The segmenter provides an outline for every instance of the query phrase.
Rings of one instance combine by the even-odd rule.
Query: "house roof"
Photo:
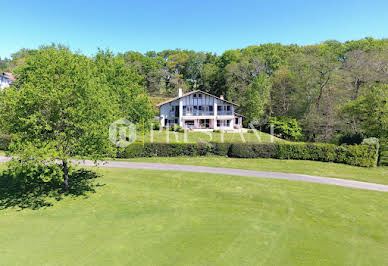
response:
[[[200,93],[211,96],[217,99],[233,105],[238,106],[240,106],[239,105],[232,102],[228,101],[224,99],[222,99],[216,96],[200,90],[196,90],[183,94],[180,98],[179,96],[163,102],[156,105],[158,107],[162,106],[163,105],[179,99],[190,95],[196,93]]]
[[[247,117],[243,115],[235,112],[235,116],[242,117],[246,118]]]
[[[15,79],[15,77],[12,73],[8,72],[4,72],[1,74],[9,79],[9,80],[14,81]]]

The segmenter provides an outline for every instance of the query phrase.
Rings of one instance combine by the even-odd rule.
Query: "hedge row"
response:
[[[378,155],[378,148],[371,145],[343,145],[339,146],[331,144],[293,143],[269,143],[247,144],[213,143],[207,144],[203,143],[193,144],[179,143],[181,144],[155,143],[145,143],[144,145],[139,143],[134,143],[118,152],[118,158],[151,157],[199,156],[202,156],[211,154],[236,158],[266,158],[287,159],[310,160],[328,162],[334,162],[366,167],[372,167],[377,165]]]
[[[385,140],[381,140],[380,147],[380,165],[383,165],[388,166],[388,139],[383,139]]]

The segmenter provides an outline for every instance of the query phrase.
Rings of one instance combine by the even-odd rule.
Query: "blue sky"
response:
[[[143,52],[151,50],[157,51],[178,48],[221,53],[228,49],[241,48],[251,45],[272,42],[304,44],[312,44],[331,39],[342,41],[362,38],[366,36],[377,38],[388,38],[388,1],[378,0],[363,1],[357,0],[336,1],[332,0],[319,1],[295,0],[254,1],[248,0],[231,1],[225,0],[167,1],[99,1],[70,0],[64,1],[19,1],[4,1],[1,6],[0,16],[2,23],[0,45],[0,57],[6,57],[22,48],[36,48],[43,44],[54,42],[61,43],[89,55],[96,53],[97,48],[110,49],[115,52],[133,50]]]

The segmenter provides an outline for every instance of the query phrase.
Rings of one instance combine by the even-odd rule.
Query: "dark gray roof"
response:
[[[224,99],[222,99],[216,96],[200,90],[196,90],[183,94],[180,98],[179,96],[166,101],[158,104],[155,106],[159,107],[163,105],[171,102],[176,100],[190,95],[196,93],[202,93],[218,99],[227,103],[237,106],[239,106],[239,105],[232,102],[228,101]]]

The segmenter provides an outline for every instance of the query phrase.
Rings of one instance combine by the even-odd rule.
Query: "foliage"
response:
[[[132,117],[137,123],[144,118],[148,129],[149,118],[156,114],[156,110],[150,110],[150,103],[146,95],[148,93],[161,99],[175,97],[178,88],[188,91],[199,89],[218,96],[223,95],[229,100],[240,105],[239,111],[246,116],[244,123],[256,122],[258,127],[264,126],[268,117],[285,116],[296,120],[300,126],[306,140],[314,142],[327,142],[335,136],[348,132],[363,132],[368,136],[383,137],[388,131],[386,127],[386,113],[384,104],[386,96],[382,84],[388,83],[388,39],[379,40],[368,37],[360,40],[342,42],[331,40],[313,45],[300,46],[296,45],[268,44],[254,45],[240,49],[227,50],[219,56],[209,53],[177,49],[157,52],[153,51],[142,53],[131,51],[116,55],[108,51],[99,51],[92,61],[96,62],[101,83],[120,95],[121,110],[125,117]],[[39,53],[39,50],[23,49],[13,55],[11,60],[4,60],[6,69],[10,71],[25,64],[26,58]],[[139,114],[126,105],[139,107]],[[374,107],[366,110],[369,105]]]
[[[388,139],[381,139],[380,144],[380,154],[379,161],[380,165],[383,165],[388,166]]]
[[[202,156],[211,154],[231,157],[236,158],[265,158],[288,159],[307,160],[342,163],[356,166],[369,167],[373,167],[377,165],[378,153],[378,147],[371,145],[345,145],[339,146],[331,144],[295,143],[261,143],[257,144],[237,143],[230,144],[226,143],[214,143],[210,144],[202,143],[182,143],[178,144],[160,143],[145,143],[144,145],[139,143],[135,143],[130,145],[118,153],[118,158],[158,157],[195,156]]]
[[[279,116],[277,117],[272,117],[268,120],[267,127],[267,131],[269,132],[272,125],[274,130],[274,134],[278,137],[290,140],[300,140],[303,136],[301,132],[302,130],[298,123],[296,119],[289,118],[284,116]]]
[[[343,111],[347,116],[351,117],[356,127],[363,131],[368,136],[380,138],[384,138],[388,137],[388,85],[377,85],[370,88],[366,93],[355,100],[351,101],[344,106]]]
[[[29,160],[33,157],[37,163],[44,162],[51,163],[59,161],[64,182],[64,189],[69,188],[68,179],[71,167],[69,159],[73,156],[86,156],[95,160],[115,152],[109,139],[108,130],[111,123],[124,116],[137,123],[142,119],[146,121],[150,120],[151,108],[144,90],[136,84],[141,79],[124,66],[123,61],[113,57],[109,52],[100,52],[94,60],[82,55],[73,53],[66,47],[54,45],[40,48],[33,53],[25,54],[24,63],[15,69],[18,78],[14,86],[5,89],[0,98],[0,117],[2,129],[13,136],[9,151]]]
[[[360,144],[362,143],[364,139],[364,135],[362,133],[358,132],[347,132],[340,136],[338,143],[340,145],[345,144],[349,145]]]
[[[243,103],[241,107],[244,113],[248,120],[257,123],[255,124],[260,124],[261,119],[265,112],[270,99],[270,95],[271,85],[270,81],[264,72],[256,76],[253,80],[248,86],[246,93],[245,99],[246,99]]]
[[[0,134],[0,150],[8,150],[8,148],[10,144],[11,140],[11,136],[7,135],[4,135]]]

